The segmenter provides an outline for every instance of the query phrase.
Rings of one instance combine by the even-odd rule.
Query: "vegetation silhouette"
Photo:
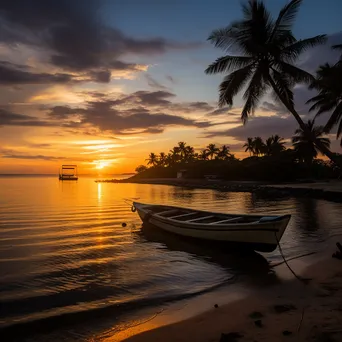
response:
[[[162,152],[158,155],[152,152],[146,160],[149,168],[144,165],[140,165],[136,169],[137,174],[130,179],[135,180],[147,178],[175,178],[180,170],[186,171],[182,178],[193,178],[200,179],[210,175],[215,175],[218,179],[229,180],[274,181],[280,181],[311,178],[324,179],[339,177],[339,171],[332,162],[316,159],[318,151],[317,141],[329,148],[330,140],[323,136],[323,126],[314,126],[314,121],[309,121],[307,129],[304,133],[301,129],[297,129],[293,138],[293,148],[286,148],[284,139],[278,135],[273,135],[264,141],[261,137],[249,138],[244,146],[249,151],[251,156],[241,160],[235,157],[226,144],[218,147],[214,144],[210,144],[205,148],[197,151],[192,147],[183,142],[172,148],[168,154]],[[311,132],[314,139],[307,138],[307,132]]]
[[[323,137],[324,131],[324,126],[314,126],[314,120],[309,120],[306,125],[308,129],[304,131],[300,128],[295,131],[295,136],[293,136],[292,141],[296,154],[300,160],[302,160],[310,166],[315,158],[317,157],[318,153],[318,148],[317,143],[318,141],[321,145],[325,145],[326,148],[330,148],[330,139],[326,137]]]
[[[246,124],[250,116],[254,114],[262,97],[271,90],[277,100],[281,102],[297,121],[302,131],[306,132],[309,129],[295,108],[293,90],[294,86],[299,83],[318,86],[313,75],[295,65],[295,63],[303,52],[318,45],[325,43],[326,35],[320,35],[306,39],[298,40],[293,36],[292,27],[303,0],[291,0],[281,10],[277,18],[274,20],[262,1],[251,0],[242,5],[243,19],[235,21],[225,28],[217,29],[212,32],[208,39],[216,47],[221,49],[225,52],[229,51],[233,53],[219,58],[205,69],[206,74],[224,73],[229,72],[224,78],[219,89],[219,106],[232,106],[234,98],[242,89],[246,89],[243,96],[245,102],[241,114],[242,122]],[[315,144],[320,151],[337,164],[341,163],[338,157],[318,139]],[[335,111],[326,127],[327,132],[334,125],[342,112],[342,106],[339,98]],[[315,139],[308,131],[307,138]],[[341,133],[342,125],[337,134]]]
[[[318,91],[318,94],[306,102],[313,104],[309,111],[318,110],[316,116],[320,116],[321,114],[331,112],[331,115],[324,128],[324,133],[330,133],[333,127],[337,126],[337,139],[341,136],[342,128],[342,53],[339,60],[334,66],[327,63],[319,67],[316,73],[316,78],[309,87]],[[338,49],[342,51],[342,44],[333,46],[334,49]],[[341,140],[341,147],[342,145],[342,138]]]

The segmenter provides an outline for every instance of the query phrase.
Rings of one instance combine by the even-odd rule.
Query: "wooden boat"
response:
[[[259,251],[266,252],[271,252],[276,249],[278,244],[281,239],[291,217],[291,215],[273,216],[249,215],[243,215],[216,213],[184,208],[170,206],[160,205],[145,204],[137,202],[133,202],[132,211],[137,211],[142,221],[147,222],[165,231],[188,237],[216,241],[221,241],[242,244],[246,247]]]
[[[59,172],[59,180],[71,180],[76,181],[78,180],[77,169],[77,165],[62,165]]]

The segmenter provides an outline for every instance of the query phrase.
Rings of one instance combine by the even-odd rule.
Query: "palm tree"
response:
[[[314,126],[314,120],[310,120],[306,124],[307,128],[306,130],[298,129],[295,131],[295,135],[292,139],[293,146],[296,153],[299,159],[304,161],[309,165],[311,165],[313,160],[317,156],[319,148],[318,149],[317,142],[323,145],[328,149],[330,148],[330,141],[327,137],[322,137],[324,133],[324,126]]]
[[[173,165],[174,165],[174,161],[173,156],[171,153],[168,153],[165,158],[165,166],[169,166],[169,167]]]
[[[208,160],[208,154],[207,150],[202,150],[199,154],[199,159],[206,160]]]
[[[204,71],[208,74],[213,74],[231,71],[220,84],[219,97],[219,106],[233,106],[233,99],[242,89],[246,88],[243,96],[245,103],[240,116],[244,124],[254,112],[261,98],[271,89],[297,121],[302,130],[308,129],[300,116],[294,108],[293,86],[298,83],[310,83],[315,79],[311,74],[295,66],[294,63],[305,50],[323,43],[327,40],[325,35],[319,35],[308,39],[298,40],[294,37],[291,29],[302,0],[291,0],[281,10],[276,20],[272,19],[270,14],[262,1],[249,0],[247,4],[242,5],[244,19],[234,22],[226,28],[214,30],[208,38],[215,46],[222,49],[226,52],[231,50],[241,55],[228,55],[219,58]],[[332,160],[338,163],[333,153],[318,141],[316,146]]]
[[[194,160],[195,158],[195,153],[194,148],[190,146],[186,146],[185,149],[185,156],[184,158],[186,162],[190,162]]]
[[[255,155],[254,146],[254,142],[253,138],[249,137],[248,136],[247,141],[243,146],[245,148],[245,152],[249,151],[250,157],[251,155],[251,154]]]
[[[180,153],[181,159],[182,161],[185,157],[187,152],[187,149],[186,142],[181,142],[183,141],[179,142],[178,143],[179,151]]]
[[[161,166],[167,166],[165,165],[166,163],[166,156],[164,152],[160,152],[159,157],[158,165],[159,164]]]
[[[341,83],[342,75],[342,57],[341,60],[332,66],[327,63],[319,68],[317,71],[317,79],[311,84],[310,88],[318,90],[318,95],[310,99],[307,103],[311,103],[314,105],[308,110],[312,111],[317,109],[317,116],[327,112],[331,112],[331,116],[325,126],[324,130],[326,133],[330,132],[335,125],[338,125],[337,134],[337,139],[339,138],[342,132],[342,81]],[[342,139],[341,141],[341,147],[342,145]]]
[[[231,156],[229,147],[225,145],[223,145],[219,151],[217,155],[218,160],[219,159],[226,160],[230,159]]]
[[[209,144],[207,147],[206,151],[208,156],[210,156],[211,161],[215,155],[219,152],[219,150],[216,146],[215,144]]]
[[[180,152],[180,148],[178,146],[174,146],[172,150],[170,150],[171,156],[172,154],[172,160],[173,164],[174,164],[180,161],[181,157]]]
[[[261,137],[255,137],[253,142],[254,146],[254,154],[257,156],[259,156],[265,153],[265,144],[262,139]]]
[[[147,165],[149,165],[156,166],[158,162],[157,155],[156,157],[155,153],[150,153],[148,159],[146,159],[147,163]]]
[[[266,140],[265,147],[265,154],[269,156],[274,155],[276,155],[285,150],[285,143],[283,137],[282,139],[279,135],[275,135],[270,137]]]

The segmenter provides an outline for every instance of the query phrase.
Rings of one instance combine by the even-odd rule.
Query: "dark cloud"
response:
[[[211,110],[214,108],[206,102],[192,102],[190,103],[189,103],[188,107],[193,110],[200,111],[206,111]]]
[[[176,96],[173,93],[161,90],[155,91],[140,91],[125,95],[119,94],[108,95],[95,92],[85,93],[86,96],[92,96],[92,100],[85,102],[84,106],[71,107],[66,105],[56,106],[48,108],[46,105],[38,107],[38,110],[46,115],[46,119],[39,119],[34,116],[14,113],[14,112],[4,108],[0,110],[0,125],[25,126],[58,126],[65,129],[78,130],[83,134],[85,129],[92,127],[97,130],[94,134],[97,135],[103,132],[115,134],[136,134],[136,132],[155,134],[163,132],[168,126],[182,126],[202,128],[206,128],[223,123],[212,123],[206,120],[199,120],[195,118],[182,116],[182,114],[191,113],[206,112],[213,109],[207,102],[201,102],[179,103],[170,101]]]
[[[242,114],[238,113],[234,113],[229,111],[233,108],[229,107],[221,107],[223,108],[218,108],[206,114],[206,116],[220,116],[224,115],[231,116],[239,116]]]
[[[56,106],[52,108],[51,108],[47,115],[54,119],[62,120],[67,119],[73,114],[77,114],[77,111],[67,106]]]
[[[107,97],[109,95],[107,94],[95,91],[84,91],[79,93],[78,94],[86,96],[90,96],[90,97],[98,99],[103,99]]]
[[[255,117],[250,120],[247,125],[242,125],[223,131],[212,131],[207,133],[204,137],[208,138],[219,137],[232,137],[238,140],[243,141],[250,137],[259,136],[265,139],[272,135],[277,134],[285,138],[293,137],[294,132],[299,126],[293,117],[284,118],[277,116],[263,117],[259,117]]]
[[[172,104],[172,103],[169,99],[173,98],[176,96],[172,93],[167,91],[161,90],[159,91],[155,91],[151,92],[147,91],[140,91],[136,92],[129,96],[123,99],[123,101],[127,101],[134,100],[144,106],[167,106]]]
[[[45,160],[49,161],[56,160],[67,159],[64,157],[49,156],[43,155],[33,155],[20,152],[10,149],[6,149],[0,148],[0,158],[17,159],[32,159]]]
[[[27,146],[35,148],[48,148],[52,147],[52,145],[47,143],[26,143]]]
[[[327,63],[334,64],[338,61],[340,55],[340,51],[331,49],[332,45],[342,44],[342,31],[328,36],[327,41],[324,45],[321,45],[307,51],[302,57],[299,66],[304,69],[313,74],[314,74],[320,65]]]
[[[51,118],[59,119],[67,119],[74,115],[79,115],[80,122],[69,122],[63,125],[66,127],[79,127],[85,124],[90,124],[98,128],[103,131],[110,131],[117,134],[127,133],[133,135],[132,130],[140,130],[144,133],[161,133],[167,126],[189,126],[201,128],[206,128],[212,126],[211,122],[203,121],[199,121],[176,115],[167,114],[158,110],[153,112],[145,106],[149,105],[153,107],[157,105],[163,107],[164,104],[170,104],[170,101],[164,99],[174,96],[173,94],[161,91],[155,92],[138,92],[125,97],[136,100],[141,104],[137,107],[133,106],[129,109],[122,109],[117,107],[118,104],[123,104],[122,99],[114,100],[110,100],[88,101],[86,107],[73,108],[66,106],[58,106],[51,108],[48,114]],[[202,102],[199,106],[203,106]]]
[[[35,117],[27,115],[14,113],[7,110],[3,109],[0,108],[0,127],[3,126],[32,126],[43,127],[56,125],[55,123],[51,123],[46,121],[42,121]]]
[[[163,90],[168,90],[168,88],[157,81],[149,74],[147,73],[146,72],[145,77],[149,86],[154,89]]]
[[[90,75],[93,81],[101,83],[109,83],[111,79],[111,72],[108,70],[105,70],[101,71],[96,71],[90,72]]]
[[[64,160],[67,158],[65,157],[46,156],[44,155],[30,155],[12,154],[5,154],[1,155],[1,158],[16,159],[33,159],[50,161],[55,160]]]
[[[265,111],[267,111],[275,113],[280,116],[289,114],[288,110],[287,110],[283,104],[279,103],[273,103],[265,101],[266,102],[263,102],[260,108]]]
[[[76,71],[86,71],[100,69],[121,69],[129,67],[119,59],[126,54],[147,54],[147,55],[164,53],[168,49],[185,49],[197,47],[197,43],[186,44],[169,41],[163,38],[137,39],[126,35],[118,29],[106,25],[101,18],[101,7],[105,2],[97,0],[89,0],[85,1],[77,0],[70,1],[66,0],[53,1],[39,0],[1,0],[0,5],[0,22],[2,29],[0,35],[0,41],[9,44],[21,43],[42,48],[49,54],[51,63],[61,68]]]
[[[53,74],[43,73],[33,73],[25,70],[25,66],[19,66],[11,63],[0,61],[0,85],[5,85],[28,84],[59,84],[70,83],[72,80],[72,76],[68,74],[60,73]]]

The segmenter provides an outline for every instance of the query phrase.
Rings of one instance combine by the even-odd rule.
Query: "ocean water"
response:
[[[12,336],[19,333],[18,340],[24,340],[41,332],[52,334],[58,329],[58,340],[70,340],[85,340],[96,332],[113,327],[123,313],[134,312],[143,307],[156,306],[197,295],[231,283],[243,282],[249,286],[257,286],[269,276],[269,264],[282,261],[278,251],[268,254],[236,255],[208,244],[190,242],[153,230],[141,229],[141,222],[137,214],[131,212],[129,203],[133,198],[143,202],[168,204],[220,212],[270,214],[292,214],[292,218],[281,242],[284,253],[288,258],[324,249],[331,237],[342,233],[342,204],[306,198],[269,199],[246,193],[233,193],[199,189],[191,189],[160,185],[96,183],[95,178],[82,177],[76,182],[61,182],[55,177],[17,177],[0,177],[0,329]]]

